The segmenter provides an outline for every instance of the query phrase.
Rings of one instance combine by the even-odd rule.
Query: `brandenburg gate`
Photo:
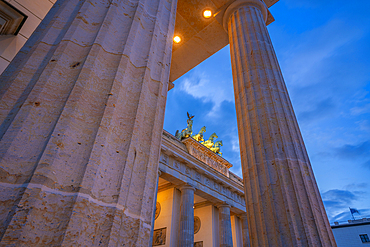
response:
[[[148,246],[151,240],[158,174],[158,167],[167,92],[173,86],[172,82],[229,43],[230,48],[246,207],[246,217],[251,246],[336,246],[281,71],[266,26],[275,20],[268,9],[279,0],[62,0],[58,0],[0,78],[0,194],[1,204],[0,246]],[[184,186],[182,191],[191,197],[194,188]],[[183,241],[180,246],[193,246],[192,242]],[[226,206],[219,209],[227,214],[230,210]],[[204,18],[203,11],[213,14]]]

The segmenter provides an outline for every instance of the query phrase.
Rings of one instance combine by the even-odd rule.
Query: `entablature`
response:
[[[196,189],[196,194],[214,203],[226,202],[232,206],[232,210],[236,213],[240,213],[245,212],[245,205],[243,184],[238,180],[233,180],[224,174],[216,170],[193,156],[180,144],[181,142],[174,138],[169,138],[170,134],[166,131],[162,139],[162,145],[159,166],[160,171],[161,169],[161,179],[162,177],[176,186],[184,184],[192,184]],[[176,146],[173,142],[179,142]]]

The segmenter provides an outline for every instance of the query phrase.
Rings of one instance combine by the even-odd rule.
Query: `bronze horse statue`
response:
[[[206,128],[207,127],[203,126],[197,135],[193,135],[192,137],[194,137],[192,138],[199,142],[204,142],[203,133],[206,132]]]
[[[175,137],[179,139],[180,140],[184,139],[191,136],[192,134],[192,128],[194,115],[192,116],[187,112],[188,119],[187,120],[187,128],[183,129],[180,133],[178,129],[176,132]]]
[[[211,148],[214,146],[214,139],[219,137],[215,134],[217,133],[214,133],[212,134],[211,135],[207,141],[201,142],[203,145],[210,149]]]
[[[210,150],[221,156],[222,156],[222,153],[220,151],[220,147],[224,145],[223,144],[221,140],[219,141],[217,141],[214,145],[214,147],[211,147]]]

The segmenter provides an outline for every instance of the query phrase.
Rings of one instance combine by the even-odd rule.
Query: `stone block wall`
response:
[[[5,70],[8,65],[25,43],[45,16],[56,1],[57,0],[4,0],[15,8],[24,13],[27,17],[26,21],[17,35],[4,35],[0,36],[0,74]]]

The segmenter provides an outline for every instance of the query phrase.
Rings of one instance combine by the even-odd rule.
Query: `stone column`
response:
[[[231,223],[230,212],[230,205],[226,204],[223,204],[218,206],[219,212],[219,230],[220,236],[219,234],[220,243],[220,247],[231,247],[233,246],[232,233]]]
[[[245,194],[251,246],[336,246],[305,147],[274,50],[266,27],[267,13],[267,8],[261,0],[238,0],[230,5],[224,15],[224,27],[228,31],[231,55],[236,106]]]
[[[19,246],[116,246],[124,244],[128,246],[148,246],[152,222],[159,155],[170,67],[176,8],[176,0],[142,0],[122,1],[100,0],[58,0],[43,21],[5,71],[0,79],[0,245]]]
[[[194,194],[195,188],[189,185],[185,185],[180,188],[181,192],[181,199],[180,218],[179,241],[179,247],[190,247],[194,246]]]
[[[158,170],[158,174],[156,182],[156,186],[154,198],[154,206],[152,214],[153,214],[152,218],[152,222],[150,235],[149,244],[148,246],[152,246],[153,237],[154,231],[155,219],[156,207],[158,191],[158,187],[159,179],[162,173],[162,172],[159,168]]]
[[[247,220],[248,218],[246,213],[245,213],[241,215],[240,214],[240,218],[242,223],[242,227],[243,243],[243,247],[250,247],[249,232],[248,226],[248,222]]]

